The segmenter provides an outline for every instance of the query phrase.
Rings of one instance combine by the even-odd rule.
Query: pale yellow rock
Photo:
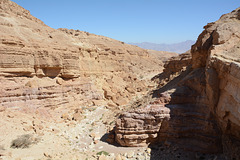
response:
[[[57,84],[62,85],[64,81],[63,80],[62,78],[57,78],[56,81]]]
[[[1,105],[6,106],[15,106],[16,101],[19,107],[26,106],[24,107],[38,108],[38,106],[55,108],[60,107],[75,106],[84,106],[93,104],[97,106],[103,106],[110,100],[114,99],[118,105],[125,105],[132,101],[137,87],[140,93],[144,93],[144,87],[133,84],[141,82],[137,78],[140,74],[147,78],[142,83],[146,84],[150,83],[151,76],[157,74],[163,70],[162,61],[158,59],[156,54],[150,53],[143,49],[106,37],[88,33],[83,31],[68,29],[54,29],[47,26],[40,20],[32,16],[29,11],[8,0],[3,0],[0,4],[0,21],[2,25],[0,25],[0,71],[1,91],[0,96],[3,97],[0,101]],[[10,82],[7,77],[12,77],[14,80]],[[105,95],[103,88],[107,88]],[[129,92],[124,89],[128,86]],[[11,96],[13,100],[7,98]]]
[[[106,156],[102,154],[102,155],[99,156],[98,160],[109,160],[109,157]]]
[[[122,160],[122,156],[119,154],[117,154],[115,158],[115,160]]]
[[[147,148],[147,150],[146,150],[148,154],[151,154],[151,148]]]

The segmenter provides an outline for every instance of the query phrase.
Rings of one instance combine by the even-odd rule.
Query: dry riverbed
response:
[[[1,118],[0,121],[1,126],[0,131],[0,159],[13,159],[20,160],[43,159],[76,159],[83,160],[88,159],[115,160],[113,159],[122,160],[126,159],[133,160],[137,159],[142,160],[150,159],[150,155],[151,149],[146,147],[136,148],[118,146],[117,144],[110,144],[106,141],[108,132],[114,126],[116,113],[113,109],[109,109],[105,107],[98,107],[92,106],[83,108],[81,110],[71,109],[74,110],[73,114],[69,111],[60,108],[53,110],[42,110],[30,113],[28,113],[18,108],[13,108],[3,109],[0,113]]]

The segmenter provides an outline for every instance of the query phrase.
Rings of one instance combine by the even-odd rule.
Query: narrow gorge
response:
[[[159,83],[159,88],[151,92],[141,101],[137,102],[137,107],[141,107],[141,111],[138,109],[125,113],[121,114],[117,122],[115,132],[116,136],[115,138],[117,142],[125,146],[148,145],[152,143],[159,143],[174,144],[179,146],[185,150],[210,154],[215,153],[222,153],[226,154],[226,159],[240,159],[239,155],[240,151],[240,109],[239,93],[240,81],[240,60],[240,37],[239,33],[240,23],[240,7],[232,12],[223,16],[216,22],[207,24],[204,31],[200,34],[197,41],[192,47],[191,52],[172,58],[165,63],[163,73],[153,78]],[[163,118],[160,120],[148,115],[156,110],[166,110],[168,114],[164,112],[153,114]],[[152,136],[152,128],[156,128],[154,133],[158,133],[158,136]],[[148,111],[150,106],[155,106],[155,108]],[[120,125],[118,121],[121,121]]]
[[[216,160],[240,160],[240,8],[222,16],[218,21],[207,24],[190,51],[180,54],[161,51],[147,50],[106,37],[83,31],[63,28],[53,29],[40,20],[31,15],[29,11],[9,0],[0,0],[0,118],[0,159],[14,159],[18,160],[33,159],[76,159],[85,160],[89,159],[108,160],[156,160],[161,159],[172,160],[176,159],[181,160],[203,159]]]

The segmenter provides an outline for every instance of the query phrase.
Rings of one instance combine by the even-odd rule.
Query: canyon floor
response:
[[[49,119],[42,119],[39,113],[32,115],[25,113],[19,112],[17,108],[7,109],[1,112],[1,133],[5,137],[1,136],[1,149],[0,154],[2,159],[75,159],[97,159],[102,154],[102,158],[106,153],[110,159],[123,156],[128,157],[133,157],[140,156],[150,160],[149,155],[145,150],[148,148],[121,147],[116,144],[114,145],[110,144],[106,141],[107,137],[106,132],[113,126],[116,113],[110,109],[105,107],[93,106],[92,107],[84,108],[84,112],[74,117],[77,119],[81,118],[81,122],[75,121],[66,112],[62,117],[59,113],[59,116],[56,115],[57,110],[54,111],[54,116]],[[30,135],[29,140],[29,145],[27,140],[21,143],[26,143],[26,149],[24,145],[18,144],[19,148],[11,148],[12,141],[22,135]]]
[[[240,160],[240,39],[240,8],[222,16],[218,21],[207,24],[196,42],[188,52],[180,54],[159,51],[147,50],[106,37],[89,33],[84,31],[63,28],[53,29],[40,20],[31,15],[29,11],[9,0],[0,0],[0,121],[0,159],[9,160],[53,159],[106,160],[198,160]]]
[[[0,114],[1,119],[0,122],[1,125],[0,130],[1,135],[0,158],[3,159],[29,160],[40,159],[76,159],[83,160],[87,159],[92,160],[98,159],[103,160],[107,159],[110,160],[137,160],[153,160],[161,159],[165,160],[174,159],[184,160],[201,159],[213,160],[220,159],[224,159],[224,155],[205,154],[183,150],[180,146],[166,142],[163,144],[153,144],[147,147],[123,147],[115,143],[110,144],[107,140],[109,131],[113,130],[117,116],[123,108],[119,108],[118,110],[102,106],[93,106],[84,108],[73,116],[67,112],[62,112],[67,109],[58,108],[48,115],[43,111],[29,114],[16,108],[1,109]],[[14,143],[17,138],[19,142]]]

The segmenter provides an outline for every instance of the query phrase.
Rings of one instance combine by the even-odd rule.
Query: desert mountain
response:
[[[173,53],[147,50],[106,37],[76,30],[61,28],[56,30],[46,25],[40,20],[32,16],[29,11],[9,0],[0,0],[0,101],[0,159],[96,159],[100,160],[109,159],[148,159],[177,159],[184,160],[201,159],[238,160],[240,151],[240,96],[240,7],[228,14],[222,16],[218,21],[207,24],[190,51],[177,56]]]
[[[0,122],[1,126],[0,131],[0,158],[4,157],[8,159],[22,158],[43,159],[84,159],[92,155],[97,155],[93,151],[98,150],[99,152],[107,147],[115,147],[98,140],[114,125],[115,113],[127,105],[131,104],[150,89],[154,87],[154,83],[150,80],[152,76],[162,71],[163,67],[162,61],[153,54],[149,53],[145,50],[110,38],[72,29],[54,29],[46,25],[40,20],[32,16],[30,12],[10,0],[0,0],[0,92]],[[36,147],[31,148],[22,152],[17,148],[25,148],[37,143]],[[115,153],[120,152],[124,152],[115,148]],[[98,135],[93,136],[93,133]]]
[[[179,53],[183,53],[191,49],[191,47],[195,42],[196,41],[188,40],[183,42],[171,44],[160,44],[147,42],[137,43],[129,43],[129,44],[138,46],[145,49],[160,51],[174,52]]]
[[[150,84],[144,79],[162,71],[162,62],[152,54],[150,54],[145,50],[104,36],[100,36],[77,30],[61,29],[56,30],[47,26],[40,20],[32,16],[29,11],[8,0],[1,0],[0,30],[1,30],[0,56],[1,56],[0,62],[1,88],[2,89],[0,102],[2,106],[12,107],[13,106],[29,106],[33,107],[46,106],[53,107],[65,105],[71,103],[77,103],[75,99],[84,104],[101,103],[106,100],[113,105],[124,105],[128,103],[131,96],[146,90]],[[26,99],[26,95],[33,97]],[[51,99],[51,101],[46,101],[43,99]],[[15,79],[10,82],[9,79]]]

